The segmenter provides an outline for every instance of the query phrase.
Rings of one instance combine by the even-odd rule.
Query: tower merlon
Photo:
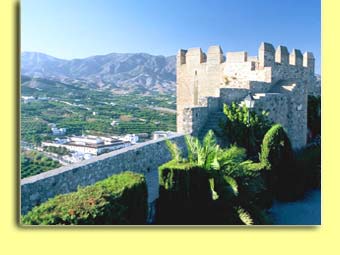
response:
[[[275,62],[275,50],[272,44],[264,42],[262,42],[260,46],[258,51],[259,61],[259,65],[261,68],[269,66],[273,66]]]
[[[187,50],[180,49],[177,54],[177,64],[180,64],[181,65],[186,63],[186,56]]]
[[[218,45],[213,45],[215,46],[210,46],[207,52],[207,62],[210,63],[218,64],[222,63],[224,59],[223,54],[223,52],[220,46]]]
[[[205,55],[202,51],[201,48],[191,48],[187,50],[186,57],[186,64],[198,64],[203,63],[205,59]]]
[[[229,63],[236,63],[245,62],[247,61],[247,57],[248,55],[246,51],[243,51],[239,52],[227,52],[226,61]]]
[[[277,47],[275,54],[275,62],[283,64],[289,64],[289,54],[288,50],[286,46],[281,46],[281,45]]]
[[[303,56],[300,50],[296,49],[293,49],[289,56],[289,64],[291,65],[302,66],[303,64]]]
[[[310,68],[314,73],[315,64],[315,60],[314,56],[312,52],[305,52],[303,55],[303,66],[307,68]]]

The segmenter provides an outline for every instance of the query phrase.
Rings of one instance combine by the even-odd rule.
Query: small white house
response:
[[[156,140],[162,138],[168,138],[174,135],[176,133],[169,131],[155,131],[154,133],[153,131],[152,138],[154,140]]]
[[[24,103],[29,103],[37,100],[36,99],[36,98],[32,96],[21,96],[21,100],[22,99]]]
[[[140,137],[134,134],[128,134],[122,137],[121,138],[122,141],[126,141],[131,143],[134,144],[138,142],[139,138]]]
[[[60,128],[52,127],[51,130],[54,136],[55,135],[65,135],[66,131],[66,128]]]

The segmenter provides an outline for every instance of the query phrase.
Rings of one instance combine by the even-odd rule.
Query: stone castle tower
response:
[[[211,46],[205,55],[200,48],[193,48],[186,50],[179,50],[177,57],[177,132],[198,136],[215,114],[223,112],[223,103],[240,102],[251,92],[255,100],[255,111],[265,110],[269,112],[269,117],[275,122],[282,124],[291,140],[292,145],[296,149],[305,145],[307,137],[307,95],[317,82],[314,72],[315,59],[312,53],[306,52],[302,55],[301,51],[294,49],[289,53],[285,46],[279,46],[275,49],[270,43],[261,43],[258,52],[258,56],[248,56],[247,52],[228,52],[225,57],[220,46]]]

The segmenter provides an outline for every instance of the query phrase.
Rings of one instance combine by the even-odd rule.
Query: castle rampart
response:
[[[300,50],[294,49],[289,53],[287,47],[279,45],[276,49],[269,43],[261,43],[258,52],[258,56],[248,56],[248,52],[227,52],[225,58],[222,49],[218,46],[210,46],[206,54],[199,48],[195,48],[179,51],[177,57],[177,132],[197,134],[204,124],[204,121],[208,121],[211,110],[204,110],[200,102],[208,97],[220,97],[220,107],[217,111],[222,111],[222,103],[239,102],[250,92],[255,95],[264,92],[266,96],[258,97],[255,111],[260,109],[271,111],[270,115],[273,121],[281,123],[286,129],[294,147],[298,148],[306,144],[307,124],[307,100],[308,90],[315,86],[316,80],[314,73],[315,60],[313,54],[309,52],[302,54]],[[194,114],[202,116],[202,119],[197,119]],[[281,106],[282,102],[288,106]]]
[[[172,159],[165,143],[165,139],[158,139],[160,140],[150,141],[125,148],[101,155],[69,166],[65,166],[52,170],[30,177],[21,180],[21,213],[25,214],[35,206],[57,195],[76,191],[77,187],[90,185],[98,181],[106,178],[114,174],[124,171],[129,170],[145,174],[148,187],[148,201],[150,205],[158,196],[158,166]],[[183,135],[177,135],[169,139],[175,142],[185,153],[185,144]]]

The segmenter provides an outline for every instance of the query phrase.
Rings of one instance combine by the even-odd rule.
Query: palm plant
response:
[[[219,169],[219,167],[217,155],[219,154],[220,148],[216,143],[216,139],[214,134],[212,130],[209,131],[205,136],[203,140],[202,145],[198,139],[198,138],[190,136],[186,136],[185,139],[188,150],[188,161],[191,163],[201,167],[209,171],[215,169]]]
[[[168,140],[165,141],[170,153],[173,160],[177,162],[183,161],[182,160],[181,152],[180,150],[177,145],[178,144],[173,143]]]
[[[253,220],[250,213],[243,206],[248,204],[252,204],[254,200],[253,196],[256,197],[258,190],[264,188],[259,177],[259,171],[252,170],[253,161],[247,160],[246,149],[233,145],[227,149],[220,148],[216,141],[214,133],[210,130],[205,136],[201,142],[196,137],[186,136],[185,140],[187,147],[188,154],[187,158],[183,158],[178,147],[167,140],[167,144],[174,161],[180,163],[187,163],[205,169],[209,175],[209,182],[212,195],[212,200],[216,201],[224,208],[231,208],[244,224],[253,224]],[[246,193],[240,195],[241,190]],[[250,193],[249,202],[247,197]]]

